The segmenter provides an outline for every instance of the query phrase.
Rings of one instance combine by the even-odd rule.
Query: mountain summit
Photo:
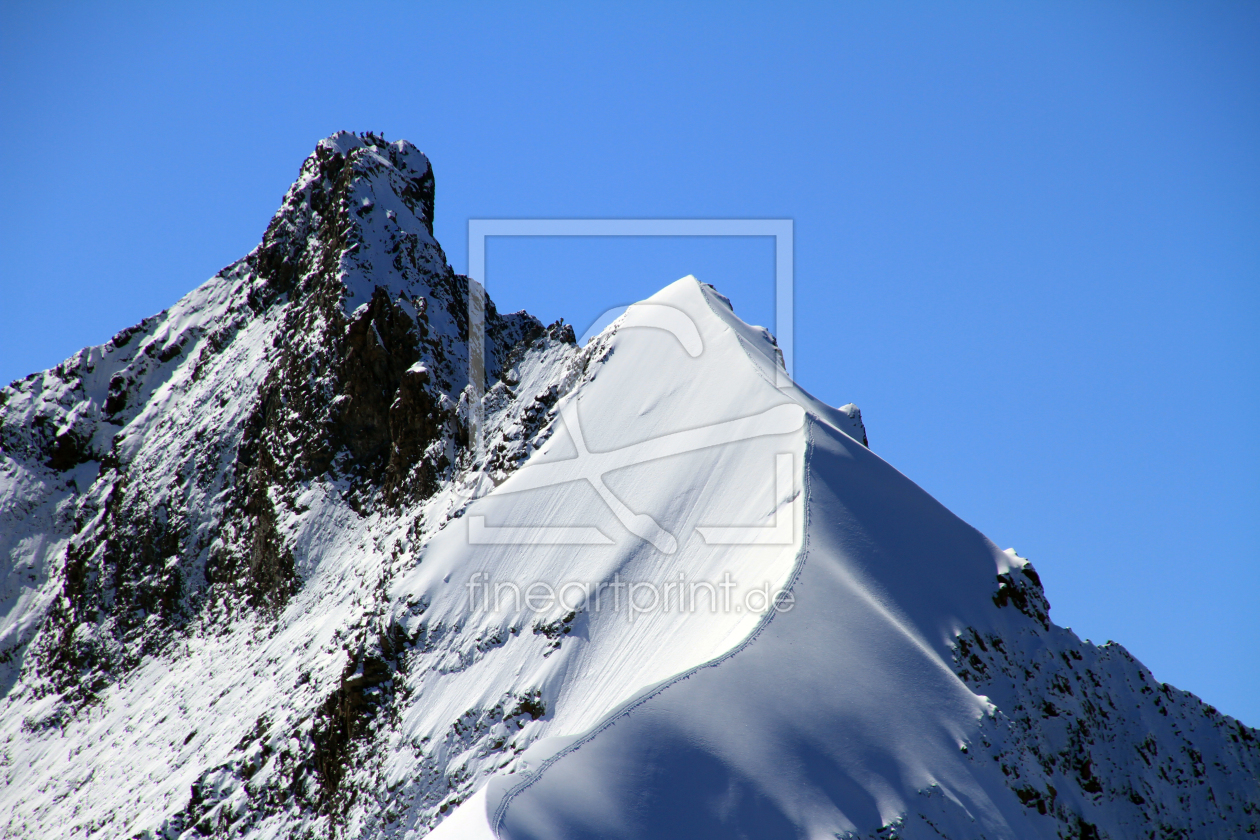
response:
[[[858,409],[824,405],[787,379],[772,335],[742,321],[715,288],[686,277],[635,306],[582,347],[569,327],[483,306],[484,344],[469,311],[471,281],[453,272],[433,236],[434,180],[428,159],[408,142],[342,132],[318,143],[256,249],[165,311],[0,392],[0,823],[8,837],[699,838],[1234,838],[1260,832],[1260,744],[1255,731],[1153,677],[1117,643],[1096,646],[1053,624],[1037,572],[1013,551],[1002,551],[869,450]]]

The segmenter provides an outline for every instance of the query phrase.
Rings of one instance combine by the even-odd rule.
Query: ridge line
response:
[[[573,753],[621,720],[674,685],[705,669],[719,666],[752,645],[769,626],[779,611],[772,608],[762,618],[750,634],[737,645],[714,658],[686,670],[658,684],[637,697],[631,699],[608,715],[602,722],[575,741],[542,762],[539,767],[504,795],[488,823],[494,837],[502,840],[500,829],[512,800],[540,780],[547,770],[561,759]],[[803,508],[802,539],[792,571],[782,591],[791,592],[798,582],[808,559],[810,535],[811,495],[812,486],[807,465],[814,446],[812,423],[808,422],[811,415],[806,411],[804,464],[802,468],[803,492]]]

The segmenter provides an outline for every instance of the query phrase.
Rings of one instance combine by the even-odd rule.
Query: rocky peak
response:
[[[163,630],[214,617],[219,622],[250,608],[275,614],[303,584],[302,552],[296,548],[290,523],[305,510],[302,494],[321,486],[361,516],[425,502],[445,482],[473,468],[459,409],[468,399],[468,282],[450,268],[432,233],[434,178],[428,159],[411,143],[340,131],[317,144],[255,250],[164,311],[51,369],[11,385],[0,394],[0,475],[11,492],[0,519],[16,536],[4,586],[38,605],[0,629],[5,685],[18,679],[32,639],[35,667],[24,669],[39,685],[83,704],[171,637]],[[564,356],[576,354],[570,331],[545,326],[524,312],[503,316],[486,300],[485,391],[507,367],[554,348]],[[55,538],[23,543],[29,524],[12,518],[48,506]],[[500,394],[499,414],[516,412],[516,394]],[[521,395],[523,409],[534,405],[533,393]],[[40,568],[33,579],[18,569]]]

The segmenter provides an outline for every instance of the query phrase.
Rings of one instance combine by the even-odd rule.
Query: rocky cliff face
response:
[[[427,158],[407,142],[341,133],[320,142],[256,249],[165,311],[0,392],[0,826],[12,837],[418,837],[506,775],[532,773],[528,749],[545,736],[576,736],[608,717],[636,692],[730,650],[754,628],[745,618],[693,618],[689,623],[606,624],[587,608],[493,618],[470,614],[445,562],[473,562],[448,546],[459,519],[553,441],[574,433],[558,414],[582,397],[585,412],[632,416],[663,433],[715,423],[722,408],[794,402],[845,442],[866,443],[857,408],[828,409],[798,390],[775,388],[773,340],[738,321],[720,296],[692,282],[664,299],[699,325],[708,373],[678,373],[689,359],[674,345],[635,344],[632,315],[581,349],[569,327],[485,308],[485,382],[473,389],[468,378],[468,279],[453,273],[432,234],[434,178]],[[1224,837],[1256,833],[1260,814],[1260,751],[1254,731],[1154,679],[1119,646],[1093,647],[1051,624],[1035,572],[1013,555],[981,582],[984,609],[946,645],[952,677],[989,705],[967,728],[965,752],[979,779],[993,775],[997,806],[1035,822],[960,823],[945,836]],[[727,515],[762,509],[755,488],[741,486],[730,457],[705,450],[706,461],[643,482],[637,506],[666,522],[731,476],[729,497],[713,497]],[[666,559],[633,540],[607,550],[542,556],[507,546],[497,555],[506,568],[586,571],[592,579],[673,573]],[[947,826],[925,807],[855,825],[855,836],[926,836]],[[804,536],[755,558],[749,569],[778,569],[786,584]],[[473,453],[466,432],[475,391],[484,391],[485,455]],[[629,425],[599,451],[643,441]],[[703,554],[694,534],[679,556]],[[782,445],[805,458],[804,437]]]
[[[460,505],[418,513],[442,485],[452,488],[473,465],[467,447],[467,279],[452,272],[432,234],[434,180],[428,159],[408,143],[342,133],[323,141],[305,163],[257,248],[172,307],[51,369],[12,384],[0,393],[4,617],[0,629],[0,686],[10,722],[6,787],[15,783],[12,749],[19,733],[60,732],[100,706],[102,695],[148,658],[169,656],[192,636],[235,634],[243,624],[272,627],[319,557],[299,537],[313,487],[359,518],[414,519],[415,528],[433,527]],[[490,383],[537,356],[579,357],[570,327],[546,327],[525,313],[502,316],[490,303],[486,312],[486,373]],[[333,733],[324,738],[312,803],[326,802],[335,788],[346,740],[357,734],[357,683],[348,677],[344,687],[325,692]],[[501,403],[491,419],[524,415],[533,432],[559,392],[553,386],[540,394],[497,394]],[[521,441],[496,441],[499,473],[514,468]]]
[[[1057,821],[1061,837],[1083,838],[1120,837],[1193,838],[1255,835],[1260,819],[1260,752],[1255,731],[1200,701],[1196,696],[1159,682],[1118,643],[1095,646],[1052,624],[1039,577],[1029,564],[1008,551],[1016,565],[998,580],[993,602],[1001,608],[1020,611],[1033,620],[1013,632],[988,635],[973,628],[957,637],[955,664],[960,678],[995,704],[978,740],[978,761],[994,761],[1025,808]]]

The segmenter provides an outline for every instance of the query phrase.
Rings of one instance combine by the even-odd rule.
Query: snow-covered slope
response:
[[[166,311],[49,371],[13,384],[0,396],[0,569],[4,576],[0,639],[0,826],[12,837],[613,837],[1239,837],[1260,831],[1260,745],[1253,730],[1156,681],[1117,644],[1096,647],[1051,624],[1039,581],[1027,560],[999,550],[868,449],[859,411],[824,405],[785,379],[772,336],[743,322],[715,289],[686,277],[632,308],[583,348],[567,327],[487,309],[484,455],[469,443],[467,280],[452,273],[432,236],[433,180],[428,161],[408,143],[340,133],[318,145],[256,250]]]

